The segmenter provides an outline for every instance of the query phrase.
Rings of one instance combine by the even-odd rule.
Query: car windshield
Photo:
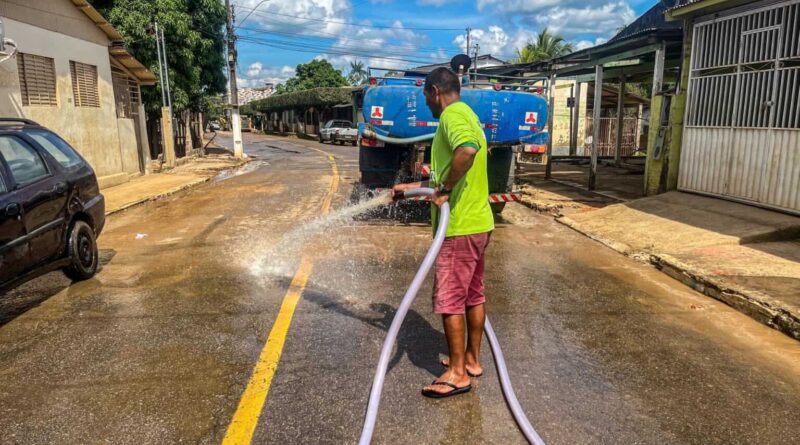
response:
[[[39,129],[30,129],[25,132],[47,151],[61,165],[66,168],[70,168],[81,164],[82,160],[72,148],[68,144],[55,134],[47,130]]]

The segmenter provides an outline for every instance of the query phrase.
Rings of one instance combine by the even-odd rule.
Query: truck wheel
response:
[[[493,214],[501,214],[506,204],[506,202],[499,202],[497,203],[490,203],[491,209]]]
[[[76,221],[73,225],[69,233],[67,248],[67,254],[70,260],[70,265],[63,270],[66,276],[74,281],[80,281],[88,279],[95,275],[99,267],[98,250],[94,231],[85,221]]]
[[[356,141],[352,141],[351,144],[351,145],[355,147],[356,145],[357,147],[357,143]]]

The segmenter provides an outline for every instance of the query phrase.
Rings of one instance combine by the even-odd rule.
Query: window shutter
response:
[[[19,53],[17,57],[17,63],[20,82],[20,87],[23,106],[57,106],[56,81],[54,62],[52,58],[29,54]]]
[[[70,65],[74,102],[76,107],[100,107],[98,89],[97,67],[93,65],[70,61]]]

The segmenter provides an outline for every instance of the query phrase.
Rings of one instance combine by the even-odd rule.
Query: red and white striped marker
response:
[[[520,196],[515,193],[502,193],[498,194],[489,194],[489,202],[493,203],[510,202],[516,202],[520,201]],[[414,197],[412,198],[408,198],[405,200],[416,201],[429,201],[432,199],[429,197]],[[379,189],[375,189],[376,193],[388,192],[390,189],[377,188]]]
[[[499,194],[489,194],[489,201],[495,203],[506,202],[510,202],[514,201],[516,202],[520,201],[519,195],[512,193],[503,193]]]

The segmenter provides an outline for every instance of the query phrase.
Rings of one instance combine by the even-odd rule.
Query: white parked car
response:
[[[333,119],[335,120],[330,120],[321,128],[319,136],[319,141],[323,143],[326,142],[337,143],[341,144],[350,142],[352,145],[356,145],[358,131],[350,121]]]

